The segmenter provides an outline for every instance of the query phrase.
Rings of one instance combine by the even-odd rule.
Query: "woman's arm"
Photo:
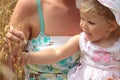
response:
[[[24,49],[25,45],[24,41],[26,40],[24,39],[28,40],[30,36],[30,31],[31,33],[30,29],[30,25],[29,20],[31,14],[29,12],[29,8],[30,8],[27,2],[24,2],[29,0],[18,0],[17,4],[16,5],[13,13],[10,20],[10,25],[9,23],[10,27],[10,31],[6,34],[6,37],[10,40],[8,41],[12,41],[9,43],[13,43],[15,44],[11,45],[11,52],[9,53],[14,54],[18,55],[16,54],[20,52],[19,51],[25,50]],[[11,66],[11,64],[14,64],[11,62],[15,62],[13,60],[13,56],[12,59],[9,55],[10,58],[8,58],[7,65],[10,65],[11,68],[12,67],[14,66]],[[15,45],[16,44],[18,45]]]
[[[18,0],[17,4],[16,5],[13,13],[11,17],[10,24],[11,28],[10,29],[10,33],[9,31],[7,35],[6,35],[9,40],[14,41],[20,41],[24,39],[27,39],[28,40],[30,36],[31,28],[31,23],[30,25],[31,16],[34,14],[30,13],[33,11],[31,11],[32,9],[31,5],[33,5],[29,2],[27,1],[29,0]]]

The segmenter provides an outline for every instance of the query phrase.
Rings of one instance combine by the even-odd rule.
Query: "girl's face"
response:
[[[103,40],[101,41],[106,40],[109,38],[109,37],[111,33],[111,26],[110,28],[111,25],[106,21],[104,16],[96,15],[98,14],[92,14],[94,13],[90,14],[89,13],[87,14],[88,13],[84,14],[81,13],[81,19],[80,24],[81,28],[83,31],[84,33],[85,31],[85,37],[87,40],[95,42]]]

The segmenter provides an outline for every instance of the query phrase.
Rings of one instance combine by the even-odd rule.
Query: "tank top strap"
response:
[[[43,16],[42,9],[40,2],[40,0],[36,0],[37,4],[39,17],[40,27],[41,33],[44,34],[44,20]]]

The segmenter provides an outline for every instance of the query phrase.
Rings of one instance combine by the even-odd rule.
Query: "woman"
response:
[[[32,51],[36,52],[49,47],[53,47],[51,48],[57,47],[66,43],[69,38],[74,35],[79,33],[81,30],[79,27],[79,21],[80,17],[79,15],[79,11],[76,7],[75,0],[68,0],[70,1],[64,0],[19,0],[16,6],[11,19],[10,21],[10,25],[12,26],[16,25],[15,29],[11,29],[11,31],[7,34],[7,38],[12,41],[20,41],[24,39],[26,39],[30,42],[28,42],[27,51],[31,52]],[[73,67],[78,64],[79,54],[76,53],[76,54],[68,58],[54,64],[39,65],[35,65],[27,64],[25,68],[26,78],[28,80],[32,79],[35,80],[58,80],[66,80],[66,76],[68,71]],[[25,37],[24,35],[25,33]]]

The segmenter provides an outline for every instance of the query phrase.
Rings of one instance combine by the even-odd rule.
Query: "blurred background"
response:
[[[2,29],[7,25],[9,24],[9,21],[12,13],[16,4],[17,0],[0,0],[0,30],[2,27]]]
[[[2,39],[3,41],[1,34],[2,36],[2,32],[4,32],[5,26],[9,24],[10,18],[16,4],[17,0],[0,0],[0,42],[2,42]],[[8,76],[13,74],[11,70],[6,67],[6,65],[5,65],[0,62],[0,80],[9,80],[10,77]],[[11,73],[9,74],[6,73]],[[0,50],[1,50],[1,49],[0,48]]]

